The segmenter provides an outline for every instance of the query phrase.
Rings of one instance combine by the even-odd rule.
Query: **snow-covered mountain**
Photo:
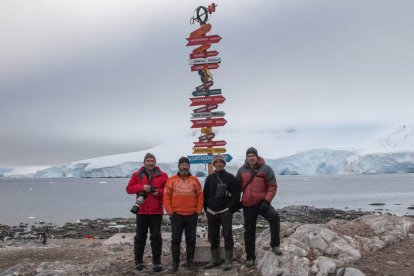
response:
[[[287,129],[262,132],[256,131],[246,131],[242,132],[222,131],[216,133],[216,139],[227,141],[227,152],[233,156],[233,160],[227,164],[227,169],[233,173],[243,164],[245,156],[245,150],[252,145],[257,148],[261,156],[265,157],[266,161],[279,174],[302,174],[306,175],[325,174],[332,175],[336,174],[393,173],[414,173],[414,125],[404,125],[390,130],[381,128],[351,128],[334,126],[330,128],[313,129]],[[192,142],[197,141],[198,131],[193,132],[184,137],[175,137],[153,148],[143,151],[107,156],[72,162],[40,170],[35,173],[34,177],[127,177],[134,171],[141,166],[144,155],[148,152],[154,153],[157,158],[157,164],[170,175],[177,171],[177,161],[180,156],[191,154]],[[205,166],[200,164],[191,166],[193,173],[205,173]],[[12,176],[14,172],[6,172],[5,176]]]

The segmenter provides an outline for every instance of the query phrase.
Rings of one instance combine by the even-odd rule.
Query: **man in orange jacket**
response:
[[[191,270],[196,270],[193,262],[195,249],[196,237],[196,231],[198,215],[202,214],[203,204],[203,198],[201,185],[197,177],[191,175],[190,170],[190,160],[186,157],[180,157],[178,164],[179,172],[175,175],[170,177],[166,184],[163,201],[166,211],[171,219],[172,239],[171,243],[172,261],[172,267],[170,272],[174,273],[178,271],[180,256],[180,247],[183,231],[185,232],[185,236],[187,256],[187,268]]]

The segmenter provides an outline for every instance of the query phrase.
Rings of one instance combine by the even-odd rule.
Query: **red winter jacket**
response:
[[[155,167],[152,182],[149,184],[148,178],[144,171],[144,167],[141,167],[137,172],[133,173],[126,188],[127,194],[137,194],[140,192],[144,191],[144,185],[151,185],[152,186],[158,189],[158,193],[156,196],[151,193],[147,193],[147,196],[144,202],[139,209],[138,214],[144,214],[148,215],[159,214],[164,214],[163,204],[163,200],[164,188],[166,183],[168,179],[168,176],[165,172],[161,171],[159,167]]]

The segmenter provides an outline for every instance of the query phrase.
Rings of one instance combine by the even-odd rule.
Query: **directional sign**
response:
[[[196,71],[208,69],[211,70],[211,69],[215,69],[219,68],[219,64],[217,63],[211,63],[209,64],[205,64],[195,65],[191,66],[191,71]]]
[[[206,81],[208,82],[201,84],[203,85],[200,85],[195,88],[197,92],[198,91],[207,89],[213,85],[213,81]]]
[[[208,147],[221,146],[225,146],[227,144],[226,141],[222,140],[218,140],[216,141],[199,142],[192,142],[194,143],[194,147]]]
[[[192,53],[194,54],[203,53],[208,49],[211,47],[211,43],[205,43],[200,46],[194,49],[193,49]]]
[[[192,59],[189,60],[189,65],[207,64],[212,63],[219,63],[221,62],[221,58],[219,57],[207,57],[209,58]]]
[[[191,53],[190,55],[190,59],[203,58],[211,57],[216,56],[220,53],[217,51],[205,51],[207,52],[195,53]]]
[[[205,36],[193,38],[187,38],[188,42],[186,46],[201,45],[205,43],[218,43],[221,39],[222,38],[218,35],[214,35],[210,36]]]
[[[221,89],[214,89],[210,90],[196,91],[195,91],[191,94],[195,97],[205,96],[220,95],[221,93]]]
[[[209,112],[210,111],[218,108],[218,105],[216,104],[212,104],[214,105],[209,105],[199,108],[193,110],[194,113],[196,113]]]
[[[210,163],[213,161],[214,155],[192,155],[188,156],[189,159],[191,164],[195,164]],[[224,154],[225,158],[227,163],[231,161],[234,158],[229,154]]]
[[[224,117],[225,115],[226,114],[222,111],[217,111],[219,112],[209,112],[197,113],[193,113],[192,115],[192,119],[200,118],[204,118],[219,117]]]
[[[210,133],[199,137],[199,142],[201,142],[209,140],[214,138],[215,136],[215,134],[214,133]]]
[[[224,148],[193,148],[193,154],[206,154],[221,153],[225,153],[227,150]]]
[[[191,32],[189,37],[192,38],[200,37],[200,36],[204,35],[211,30],[212,25],[209,23],[208,23],[204,25],[200,25],[202,26],[196,30],[192,32]]]
[[[205,119],[195,120],[191,120],[193,124],[190,128],[194,128],[211,127],[224,126],[227,122],[224,118],[215,118],[211,119]]]
[[[222,96],[208,96],[206,97],[202,97],[190,98],[190,99],[192,102],[190,106],[207,105],[216,104],[220,104],[224,102],[225,100],[226,99]],[[204,112],[206,111],[201,111]],[[195,112],[198,113],[200,112]]]

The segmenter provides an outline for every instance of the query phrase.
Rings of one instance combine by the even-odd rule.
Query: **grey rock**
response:
[[[349,267],[345,268],[342,268],[337,271],[336,276],[364,276],[366,275],[359,270],[355,268]]]

